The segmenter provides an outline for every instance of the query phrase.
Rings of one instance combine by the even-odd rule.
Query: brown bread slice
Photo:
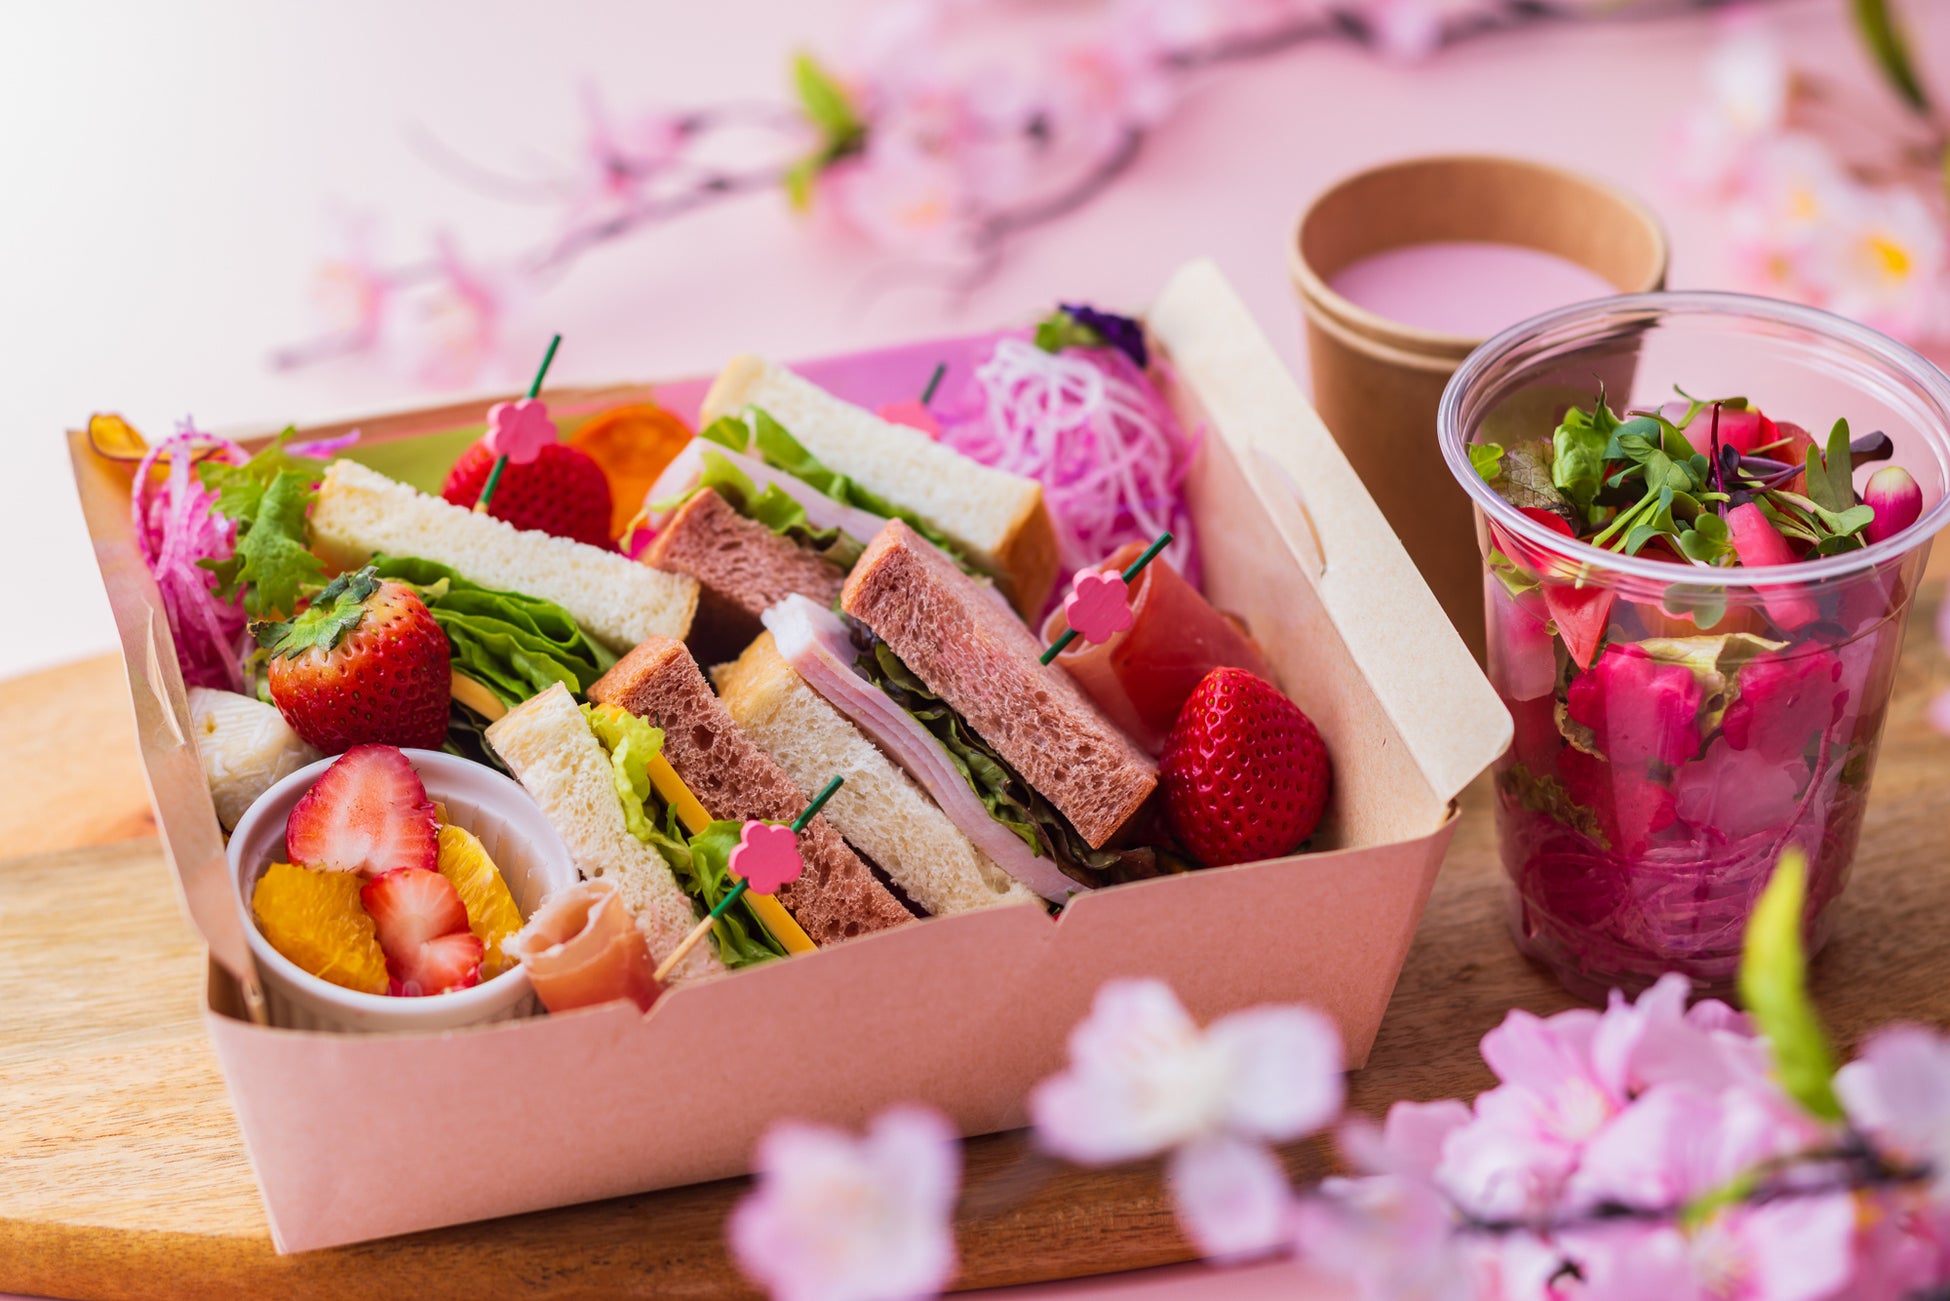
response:
[[[1097,710],[1064,671],[1038,663],[1043,645],[1001,600],[903,522],[894,519],[876,535],[848,577],[841,596],[842,610],[863,622],[1017,771],[1060,810],[1092,847],[1103,847],[1137,812],[1158,784],[1156,764]]]
[[[703,488],[673,512],[642,558],[658,569],[692,577],[699,583],[698,609],[687,641],[699,661],[713,663],[734,658],[761,633],[760,614],[786,596],[797,592],[830,607],[845,580],[843,571],[813,552],[743,516],[713,490]]]
[[[714,818],[790,822],[810,800],[776,762],[744,735],[706,681],[693,657],[679,641],[653,636],[639,644],[588,690],[590,700],[622,707],[664,730],[664,752],[679,776]],[[781,889],[779,899],[814,941],[823,946],[907,922],[913,918],[823,817],[815,817],[799,838],[806,873]]]

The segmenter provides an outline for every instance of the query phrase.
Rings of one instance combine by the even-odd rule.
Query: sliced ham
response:
[[[662,991],[653,975],[655,963],[643,934],[620,899],[613,882],[591,879],[552,892],[523,929],[509,940],[505,949],[521,963],[543,1005],[553,1014],[627,998],[646,1012]]]
[[[840,503],[791,475],[771,467],[758,458],[733,451],[707,439],[693,438],[663,471],[646,496],[646,505],[680,498],[698,483],[703,471],[703,456],[706,451],[717,453],[749,477],[759,492],[774,484],[803,508],[809,521],[816,529],[838,528],[863,544],[874,537],[887,520],[867,511]],[[669,511],[650,511],[649,522],[652,529],[661,529]]]
[[[1272,674],[1256,643],[1230,617],[1214,608],[1192,584],[1162,559],[1149,564],[1133,582],[1133,626],[1094,646],[1079,637],[1056,659],[1106,716],[1151,755],[1159,754],[1180,710],[1199,682],[1213,667],[1239,667],[1271,682]],[[1119,572],[1138,557],[1144,544],[1132,541],[1097,566],[1102,572]],[[1044,621],[1043,636],[1051,644],[1069,628],[1061,606]]]
[[[993,818],[941,744],[920,722],[852,667],[857,651],[838,616],[797,594],[775,605],[761,617],[766,628],[773,633],[779,651],[803,679],[918,781],[953,823],[983,852],[1008,874],[1051,902],[1059,903],[1089,888],[1065,875],[1054,860],[1035,854],[1019,836]]]

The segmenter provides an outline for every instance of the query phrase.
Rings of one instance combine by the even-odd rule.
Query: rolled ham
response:
[[[1065,874],[1053,859],[1037,855],[1019,836],[994,819],[940,742],[917,719],[851,667],[858,653],[838,616],[802,596],[790,595],[761,616],[783,656],[804,681],[849,719],[920,784],[969,840],[1003,870],[1047,900],[1058,903],[1089,888]]]
[[[1214,667],[1238,667],[1272,682],[1272,674],[1258,646],[1231,617],[1215,609],[1197,589],[1162,559],[1151,562],[1133,581],[1133,624],[1096,646],[1078,637],[1056,660],[1112,722],[1152,755],[1158,755],[1183,705],[1202,678]],[[1132,541],[1097,566],[1103,572],[1122,571],[1142,552],[1143,544]],[[1060,605],[1044,622],[1045,643],[1052,643],[1069,628]]]
[[[817,529],[838,528],[863,544],[874,537],[887,520],[868,511],[841,504],[796,477],[766,465],[761,459],[731,450],[707,439],[695,438],[668,464],[646,496],[645,504],[651,529],[659,529],[670,512],[650,510],[650,504],[679,498],[697,485],[703,470],[703,456],[706,450],[720,455],[750,478],[759,492],[773,484],[804,508],[808,521]]]
[[[551,893],[522,930],[508,940],[503,949],[521,963],[543,1005],[553,1014],[627,998],[646,1012],[662,991],[653,975],[655,963],[645,939],[610,880],[587,880]]]

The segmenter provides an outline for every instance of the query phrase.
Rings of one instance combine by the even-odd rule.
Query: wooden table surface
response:
[[[200,1022],[203,951],[179,911],[152,830],[118,662],[103,657],[0,685],[0,1052],[0,1290],[74,1298],[503,1296],[719,1296],[740,1290],[722,1247],[722,1221],[745,1181],[731,1180],[285,1258],[274,1254],[237,1129]],[[1833,941],[1814,966],[1815,995],[1844,1043],[1895,1018],[1950,1023],[1950,863],[1950,742],[1924,722],[1924,703],[1950,686],[1950,665],[1932,639],[1935,583],[1912,622],[1855,869]],[[1378,1117],[1393,1100],[1472,1095],[1491,1082],[1475,1044],[1513,1006],[1545,1013],[1571,1004],[1551,979],[1519,958],[1506,935],[1485,783],[1477,783],[1367,1068],[1351,1077],[1351,1106]],[[960,1236],[964,1288],[1067,1277],[1187,1260],[1153,1163],[1099,1173],[1066,1169],[1036,1157],[1017,1134],[969,1140]],[[1296,1171],[1320,1168],[1325,1150],[1303,1143],[1287,1154]]]

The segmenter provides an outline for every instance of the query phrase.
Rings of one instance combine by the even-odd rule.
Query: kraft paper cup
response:
[[[1481,577],[1469,502],[1445,469],[1435,436],[1437,407],[1448,377],[1484,339],[1418,329],[1366,311],[1328,287],[1335,274],[1370,256],[1397,248],[1433,242],[1493,242],[1527,247],[1581,264],[1626,294],[1662,289],[1668,262],[1667,240],[1657,218],[1635,198],[1601,182],[1546,164],[1486,155],[1410,159],[1370,169],[1340,181],[1313,201],[1299,219],[1289,251],[1290,270],[1305,316],[1315,406],[1450,618],[1480,661],[1484,653]],[[1615,378],[1619,388],[1629,387],[1629,368]]]
[[[249,945],[263,984],[272,1023],[283,1028],[356,1032],[431,1032],[534,1015],[541,1010],[525,971],[518,966],[469,989],[431,996],[397,997],[347,989],[310,975],[279,953],[257,929],[250,902],[258,879],[271,864],[284,858],[285,825],[291,810],[334,760],[328,758],[301,769],[274,785],[247,810],[230,839],[226,852]],[[405,749],[430,798],[445,806],[448,821],[476,835],[501,873],[524,919],[531,916],[550,892],[574,883],[580,876],[569,853],[528,794],[508,777],[483,765],[436,751]]]

